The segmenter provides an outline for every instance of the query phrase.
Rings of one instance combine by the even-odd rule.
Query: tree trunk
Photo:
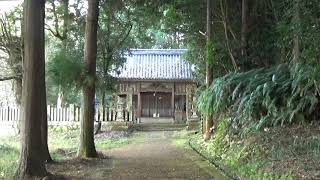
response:
[[[42,99],[41,103],[41,109],[40,111],[42,112],[41,129],[41,135],[42,147],[43,159],[44,161],[49,163],[53,162],[53,161],[50,155],[48,145],[48,126],[47,109],[46,90],[46,88],[42,88],[44,89],[41,89],[41,95],[40,95]],[[45,79],[43,78],[41,80],[41,86],[47,87],[46,86]],[[41,71],[41,77],[46,77],[45,76],[45,71]],[[43,61],[41,65],[42,66],[44,70],[45,68],[45,64]]]
[[[241,35],[241,55],[243,56],[247,56],[247,49],[248,43],[247,44],[248,27],[248,17],[249,13],[248,8],[248,0],[242,0],[242,18]]]
[[[14,88],[13,90],[15,94],[15,101],[17,106],[19,107],[21,106],[22,90],[22,78],[20,77],[15,79],[14,80]]]
[[[300,15],[300,4],[299,0],[296,0],[295,3],[295,10],[293,20],[293,21],[295,25],[296,23],[294,31],[293,48],[293,61],[294,63],[298,63],[299,62],[300,52],[300,42],[299,38],[300,30],[300,20],[301,22]]]
[[[19,77],[15,79],[14,78],[13,85],[13,91],[15,95],[15,99],[16,105],[18,109],[21,109],[22,92],[22,79],[23,78]],[[16,124],[16,129],[18,134],[20,134],[21,130],[21,115],[18,120],[17,119],[15,126]]]
[[[41,122],[43,119],[43,112],[41,111],[43,104],[43,96],[38,96],[46,89],[43,83],[44,79],[44,67],[43,69],[44,61],[44,10],[45,0],[25,0],[24,5],[24,23],[25,21],[24,32],[25,36],[24,39],[25,43],[24,60],[24,81],[22,95],[22,123],[21,146],[21,150],[19,164],[16,175],[16,179],[31,179],[35,177],[44,177],[47,173],[45,166],[45,163],[41,155],[42,153],[41,128]]]
[[[92,157],[96,157],[97,155],[94,142],[94,123],[95,101],[95,83],[88,84],[88,83],[83,86],[83,98],[84,102],[83,111],[83,117],[81,120],[80,145],[78,152],[78,157],[84,157],[82,158]],[[92,0],[88,2],[88,10],[86,22],[85,43],[85,50],[84,54],[85,62],[85,67],[86,71],[90,77],[96,77],[96,67],[97,45],[97,28],[99,12],[99,0]]]
[[[42,77],[39,81],[41,88],[40,96],[41,98],[41,110],[40,110],[42,114],[41,125],[41,136],[43,159],[46,162],[51,162],[53,161],[50,155],[48,145],[48,128],[47,109],[47,100],[46,91],[45,72],[45,61],[40,61],[39,64],[40,68],[41,66],[41,71],[39,72],[39,76]],[[44,46],[39,47],[39,48],[43,54],[43,59],[45,59],[45,51]],[[41,36],[38,38],[41,38],[41,42],[45,42],[45,36]],[[43,21],[45,16],[45,11],[42,11]],[[44,26],[41,26],[42,30],[40,30],[44,32]],[[44,20],[42,23],[44,24]]]
[[[102,109],[102,120],[103,122],[106,121],[106,117],[105,106],[105,92],[102,92],[102,99],[101,103]]]
[[[213,57],[212,50],[213,52],[211,33],[211,19],[212,15],[211,4],[211,0],[207,0],[207,20],[206,24],[207,34],[207,45],[206,43],[207,48],[207,52],[206,73],[206,85],[208,89],[212,83],[213,79]],[[210,136],[210,130],[213,126],[213,120],[212,116],[207,116],[206,119],[205,135],[205,139],[208,139]]]
[[[66,42],[68,37],[67,36],[68,29],[69,23],[69,0],[64,0],[62,1],[64,9],[63,26],[63,35],[62,35],[64,39],[62,43],[63,43],[63,48],[66,49]]]

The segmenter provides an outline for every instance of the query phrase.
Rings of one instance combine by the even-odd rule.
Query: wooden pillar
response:
[[[172,87],[172,94],[171,101],[172,115],[173,119],[174,118],[175,110],[175,100],[174,102],[175,96],[175,85],[173,82]]]
[[[133,116],[129,116],[133,113],[133,91],[134,91],[132,87],[129,87],[127,93],[127,112],[129,113],[128,118],[129,121],[132,121],[131,117]]]
[[[187,85],[186,88],[186,117],[187,121],[189,120],[191,115],[190,116],[191,109],[191,105],[192,99],[191,101],[192,97],[192,87],[191,85]]]
[[[142,110],[141,107],[142,109],[141,98],[141,83],[139,83],[138,86],[137,90],[138,94],[138,105],[137,118],[141,118],[141,114]]]
[[[119,96],[117,98],[117,103],[116,108],[117,116],[116,121],[121,122],[125,121],[125,117],[123,113],[124,109],[124,98],[123,98]]]

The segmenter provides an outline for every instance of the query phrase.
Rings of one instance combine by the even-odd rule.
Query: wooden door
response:
[[[170,117],[171,115],[171,93],[162,93],[156,92],[158,93],[152,93],[148,92],[146,93],[142,93],[141,95],[142,113],[142,117],[153,117],[155,114],[155,116],[164,117]]]
[[[157,98],[157,112],[159,115],[159,117],[170,117],[171,115],[171,93],[158,93]]]

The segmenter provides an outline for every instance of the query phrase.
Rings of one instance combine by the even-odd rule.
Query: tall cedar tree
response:
[[[208,89],[212,83],[213,79],[213,56],[211,52],[213,51],[212,43],[211,40],[212,40],[211,35],[211,16],[212,18],[211,0],[207,0],[207,18],[206,22],[207,40],[207,45],[206,43],[207,49],[207,53],[206,72],[206,85]],[[205,134],[204,138],[207,139],[210,137],[210,130],[213,126],[213,120],[212,116],[208,116],[206,117],[205,130]]]
[[[47,173],[45,166],[45,161],[41,155],[43,154],[43,144],[41,138],[41,126],[43,119],[43,110],[45,94],[43,95],[45,91],[44,74],[44,53],[44,14],[45,0],[25,0],[24,5],[24,69],[22,99],[22,122],[21,145],[21,151],[18,169],[16,175],[16,179],[31,179],[34,177],[44,177]]]
[[[96,157],[97,155],[94,142],[94,123],[95,101],[95,83],[87,83],[83,86],[83,117],[81,120],[80,145],[78,152],[78,157],[84,157],[82,158],[92,157]],[[97,30],[99,11],[99,0],[89,0],[88,3],[88,9],[86,22],[85,39],[85,51],[84,53],[85,67],[88,77],[96,77],[96,67],[97,45]]]
[[[248,41],[247,39],[249,26],[248,21],[249,17],[248,0],[242,0],[242,18],[241,35],[241,55],[244,57],[248,56],[247,55],[247,51]]]

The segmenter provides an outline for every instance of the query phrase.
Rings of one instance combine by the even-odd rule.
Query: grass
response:
[[[129,144],[130,143],[128,139],[129,138],[123,138],[115,141],[110,139],[105,139],[97,141],[96,144],[97,149],[108,149],[119,148]]]
[[[19,148],[17,142],[16,144],[17,137],[7,137],[5,138],[0,138],[0,178],[8,177],[9,175],[12,176],[15,172],[18,163],[19,153]]]
[[[79,130],[64,127],[60,128],[49,128],[48,137],[48,144],[51,155],[54,161],[61,161],[75,158],[79,142]],[[17,167],[18,162],[19,158],[19,136],[8,136],[6,137],[0,137],[0,178],[9,178],[13,176]],[[100,138],[96,138],[95,142],[97,151],[104,151],[109,149],[122,147],[130,143],[129,137],[120,137],[115,139],[113,138],[104,137]]]
[[[171,140],[173,145],[177,146],[175,147],[183,148],[187,146],[188,146],[189,135],[188,131],[184,130],[182,131],[175,131],[173,135],[172,136],[172,140]]]

